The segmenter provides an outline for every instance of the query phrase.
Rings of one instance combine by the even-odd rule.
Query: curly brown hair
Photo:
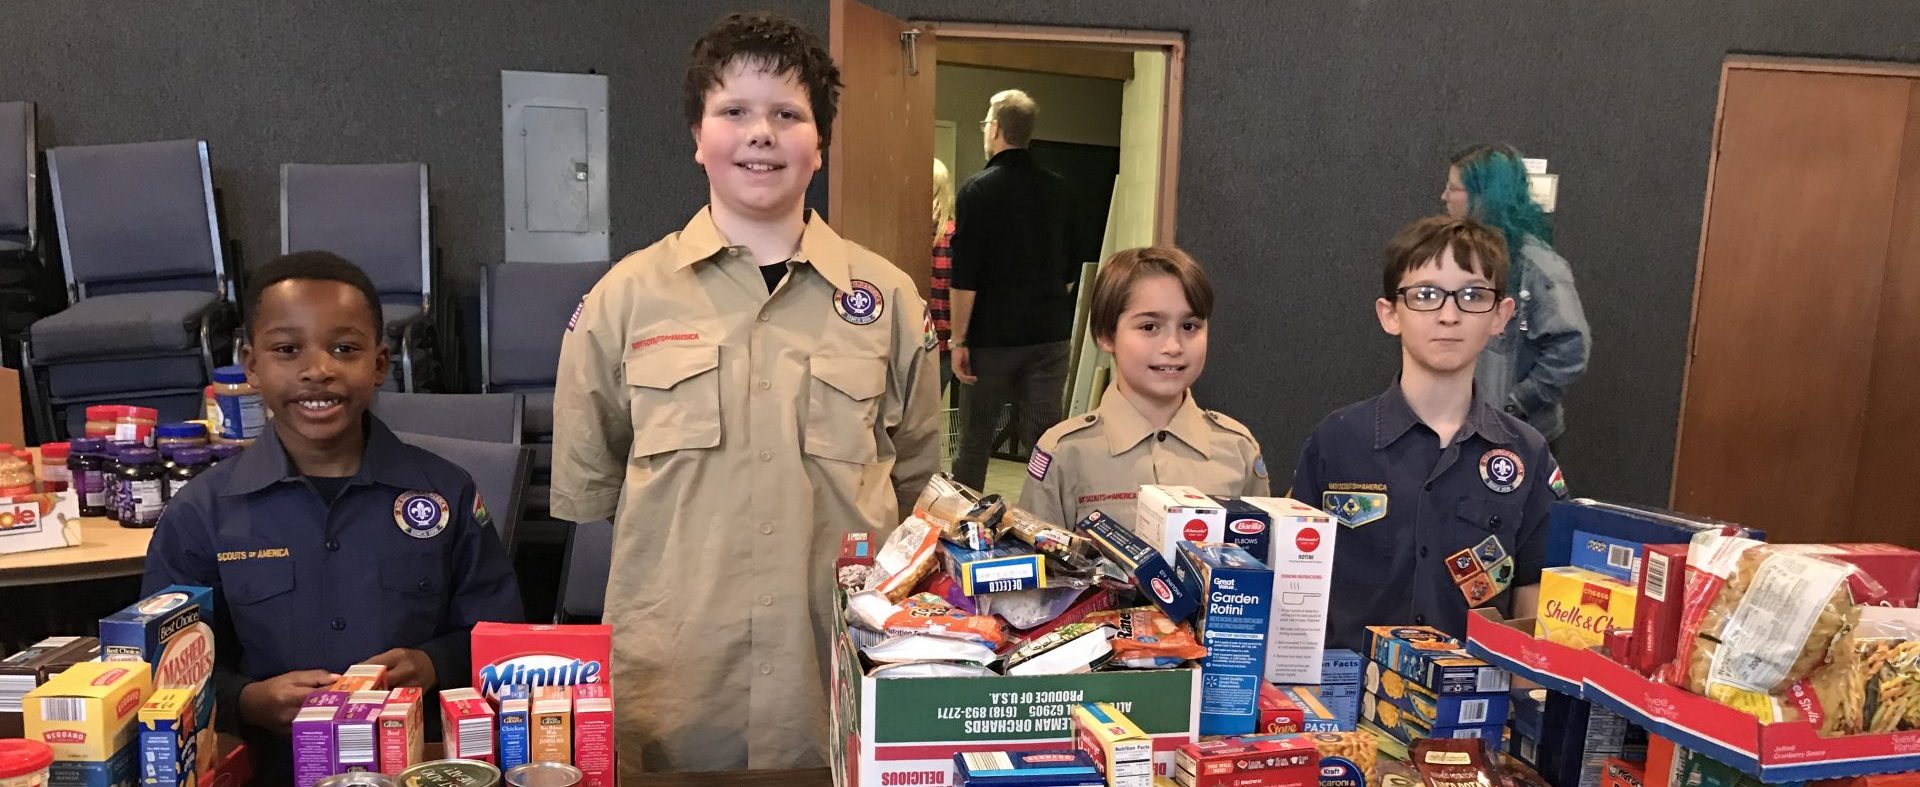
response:
[[[829,145],[842,83],[839,70],[814,34],[786,17],[766,12],[729,14],[702,36],[693,46],[683,86],[683,112],[690,127],[697,127],[701,122],[708,93],[724,82],[724,70],[737,61],[748,63],[776,76],[792,74],[807,92],[821,149]]]

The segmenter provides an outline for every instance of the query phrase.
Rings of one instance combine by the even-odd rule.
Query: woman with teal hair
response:
[[[1552,229],[1542,208],[1532,199],[1526,167],[1519,151],[1508,145],[1476,145],[1452,156],[1443,198],[1449,216],[1471,217],[1498,229],[1505,235],[1511,261],[1507,295],[1516,301],[1516,309],[1503,334],[1488,344],[1476,368],[1476,385],[1481,398],[1528,422],[1551,442],[1565,431],[1563,400],[1566,389],[1585,371],[1590,351],[1590,333],[1569,263],[1551,248]]]

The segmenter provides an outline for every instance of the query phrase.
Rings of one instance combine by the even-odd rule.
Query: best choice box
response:
[[[195,691],[195,731],[199,737],[196,765],[200,773],[211,773],[217,756],[213,690],[211,684],[215,655],[215,642],[211,626],[215,611],[212,590],[203,587],[175,585],[165,588],[135,604],[100,620],[99,633],[102,661],[138,661],[150,664],[153,690],[183,688]]]
[[[1229,544],[1198,544],[1182,540],[1175,566],[1176,576],[1202,604],[1195,630],[1209,654],[1202,659],[1203,681],[1200,729],[1201,735],[1241,735],[1254,733],[1259,723],[1258,699],[1267,661],[1265,655],[1272,604],[1273,572],[1243,549]]]
[[[142,783],[148,787],[194,787],[197,782],[196,748],[193,721],[195,712],[193,691],[185,689],[165,689],[157,692],[139,711],[139,754]]]
[[[1255,552],[1273,571],[1273,602],[1265,668],[1265,680],[1275,683],[1311,684],[1327,682],[1321,671],[1325,657],[1324,644],[1337,529],[1330,516],[1304,503],[1287,498],[1253,497],[1242,500],[1267,512],[1270,541],[1265,555]]]

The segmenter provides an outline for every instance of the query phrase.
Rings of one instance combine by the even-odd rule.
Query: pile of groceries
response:
[[[292,722],[293,780],[296,787],[497,787],[613,787],[616,781],[609,628],[601,625],[529,625],[480,623],[472,635],[473,687],[441,691],[434,709],[418,687],[388,687],[385,666],[355,664],[327,688],[310,694]],[[240,787],[252,777],[245,756],[223,756],[215,733],[213,595],[206,587],[171,586],[99,622],[99,637],[55,637],[0,661],[0,784],[9,787]],[[430,760],[424,715],[438,712],[444,735],[440,758]]]

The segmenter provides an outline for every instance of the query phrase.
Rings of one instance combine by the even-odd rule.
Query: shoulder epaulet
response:
[[[1071,418],[1059,423],[1047,430],[1036,443],[1036,447],[1051,454],[1062,439],[1069,435],[1092,426],[1099,422],[1099,416],[1095,413],[1089,413]]]
[[[1206,419],[1217,427],[1242,436],[1251,441],[1256,440],[1250,429],[1240,422],[1220,412],[1208,410],[1203,412]]]

